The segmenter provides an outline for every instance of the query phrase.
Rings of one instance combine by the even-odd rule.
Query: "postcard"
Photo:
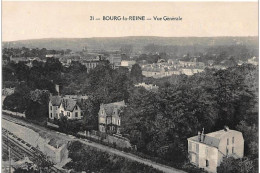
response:
[[[164,2],[152,1],[148,2],[82,1],[2,1],[2,8],[2,173],[19,173],[23,172],[38,173],[155,173],[159,172],[172,173],[258,173],[258,135],[259,73],[258,2],[194,2],[184,2],[174,1]]]

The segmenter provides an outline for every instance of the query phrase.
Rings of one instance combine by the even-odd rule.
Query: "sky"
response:
[[[40,1],[36,2],[30,1],[26,2],[12,1],[2,1],[2,41],[9,41],[45,38],[78,38],[101,37],[141,36],[183,37],[188,37],[192,36],[197,37],[228,36],[258,36],[258,2],[78,2],[71,2],[65,1],[61,2],[48,2]],[[153,16],[158,16],[181,17],[183,21],[156,21],[152,20],[148,21],[91,21],[90,16],[97,18],[101,18],[104,16],[146,16],[146,18],[153,18]]]

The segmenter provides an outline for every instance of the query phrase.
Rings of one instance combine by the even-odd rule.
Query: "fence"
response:
[[[14,112],[6,110],[2,110],[3,113],[9,114],[14,116],[23,117],[25,118],[25,114],[24,113]]]
[[[129,139],[122,137],[118,136],[110,135],[96,131],[92,130],[92,131],[79,132],[78,135],[90,138],[95,140],[104,142],[104,143],[116,145],[116,147],[123,148],[132,149],[132,146],[129,140]]]

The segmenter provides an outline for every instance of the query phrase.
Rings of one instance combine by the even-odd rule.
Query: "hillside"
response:
[[[149,44],[153,44],[163,46],[175,46],[196,47],[202,49],[206,47],[212,46],[216,46],[243,45],[251,49],[258,49],[258,37],[155,37],[143,36],[141,37],[135,36],[131,37],[107,37],[101,38],[103,37],[87,38],[58,38],[42,39],[24,40],[7,42],[3,42],[3,48],[9,47],[9,48],[13,47],[14,48],[21,47],[36,48],[59,49],[70,49],[76,51],[82,50],[83,47],[87,46],[88,49],[94,49],[115,50],[119,50],[122,45],[132,45],[135,51],[143,50],[143,47]]]

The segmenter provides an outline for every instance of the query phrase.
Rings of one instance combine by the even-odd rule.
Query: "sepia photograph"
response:
[[[258,173],[259,165],[259,126],[258,122],[259,96],[259,72],[258,1],[216,2],[207,1],[179,2],[175,1],[163,2],[129,2],[51,1],[12,1],[2,0],[2,61],[2,109],[1,124],[2,136],[1,146],[2,150],[1,173],[8,173]]]

